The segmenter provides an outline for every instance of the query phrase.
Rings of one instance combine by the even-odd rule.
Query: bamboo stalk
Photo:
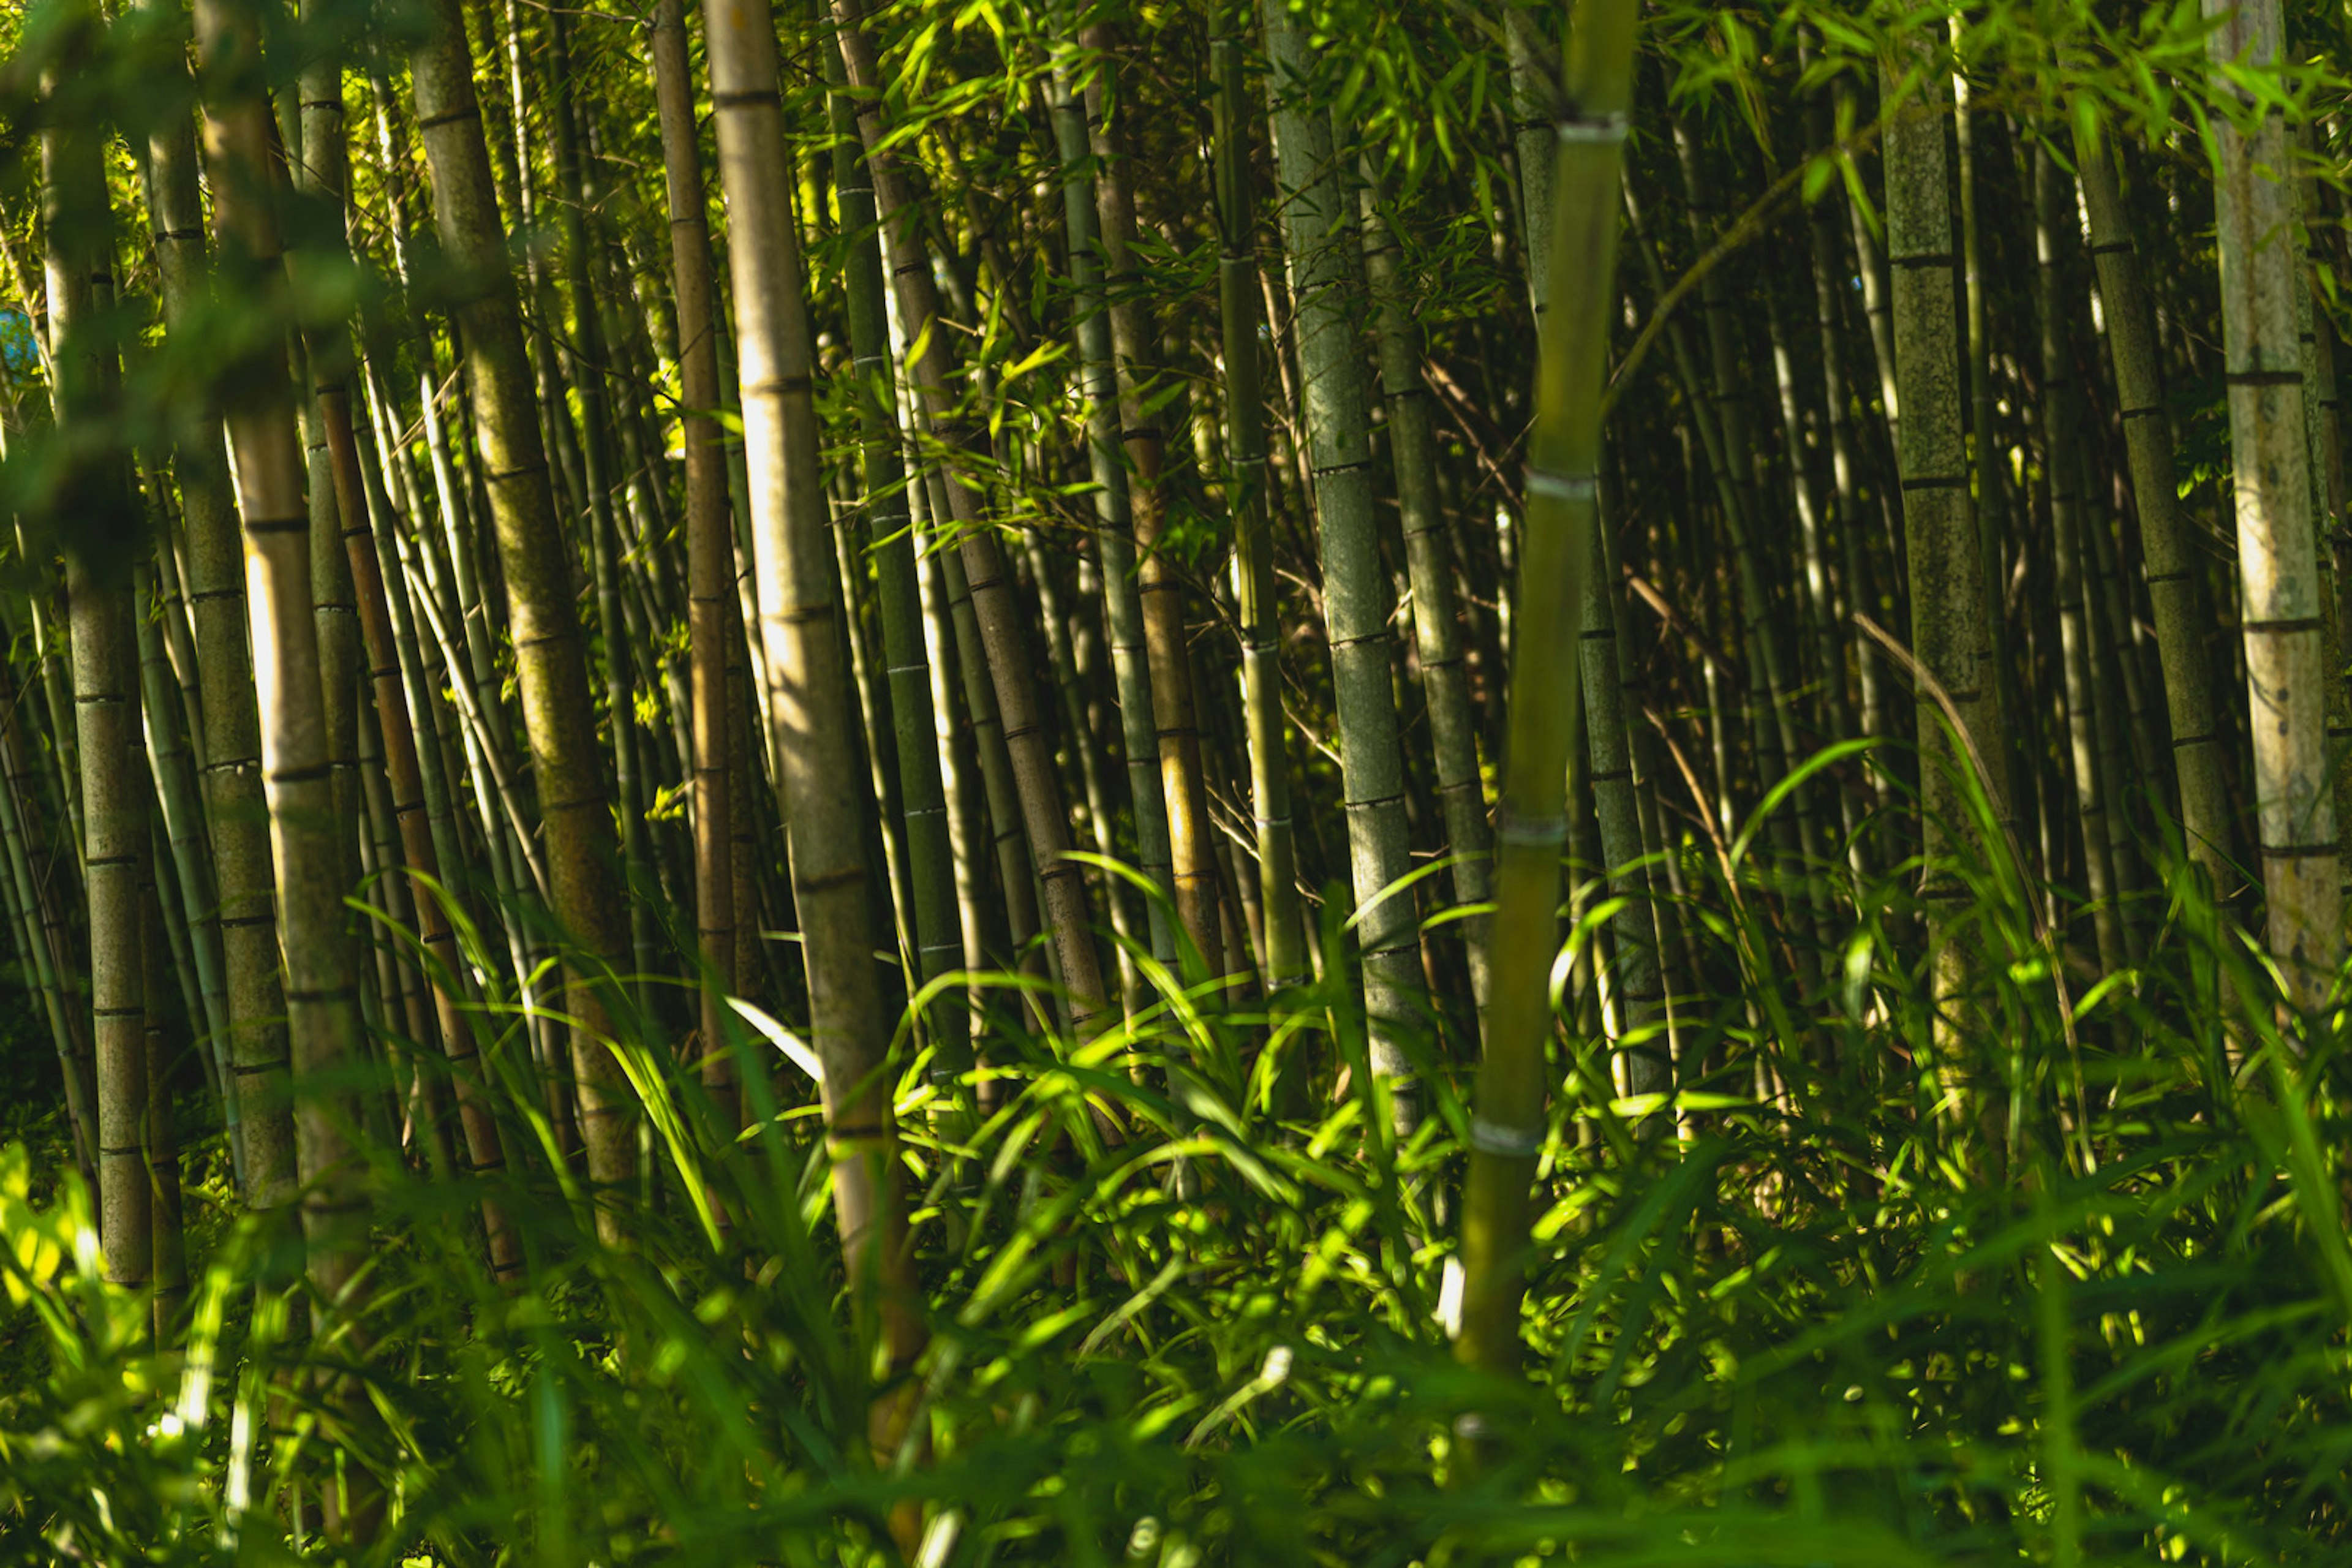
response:
[[[2290,237],[2293,198],[2283,117],[2274,108],[2261,114],[2250,131],[2223,117],[2212,122],[2220,154],[2215,186],[2243,647],[2271,952],[2297,1006],[2314,1007],[2326,996],[2341,959],[2344,939],[2335,801],[2326,779],[2325,659],[2294,301],[2300,283]],[[2205,1],[2211,58],[2264,68],[2278,64],[2284,44],[2278,0]]]
[[[134,524],[134,502],[123,470],[109,462],[81,489],[83,544],[66,558],[76,749],[79,763],[89,952],[88,967],[95,1061],[99,1229],[105,1279],[125,1289],[143,1289],[152,1279],[151,1205],[145,1134],[149,1097],[143,1017],[146,984],[140,884],[148,836],[139,747],[134,615],[129,558],[87,547],[89,541],[126,534]],[[111,284],[110,215],[99,141],[90,132],[52,120],[40,142],[47,317],[56,374],[51,394],[57,426],[66,433],[102,426],[120,395],[119,368],[94,316]],[[67,66],[54,66],[43,74],[44,95],[56,96]]]
[[[2037,144],[2032,160],[2042,368],[2043,465],[2050,505],[2069,754],[2100,972],[2113,974],[2127,963],[2117,910],[2104,777],[2108,760],[2098,754],[2094,713],[2097,700],[2084,613],[2082,465],[2076,447],[2080,415],[2065,326],[2069,302],[2059,245],[2065,192],[2046,147]]]
[[[819,1058],[836,1209],[849,1278],[878,1321],[879,1340],[894,1370],[907,1367],[925,1342],[904,1226],[887,1063],[889,1030],[882,1013],[872,947],[874,899],[862,853],[861,805],[850,739],[854,712],[835,629],[835,569],[822,479],[799,241],[782,174],[790,166],[778,82],[773,13],[765,0],[712,0],[706,12],[721,181],[731,216],[730,246],[767,684],[763,696],[772,716],[810,990],[812,1043]],[[913,1385],[901,1384],[875,1403],[868,1430],[877,1456],[894,1457],[908,1430]]]
[[[1044,891],[1045,921],[1069,1002],[1073,1025],[1081,1037],[1090,1034],[1106,1000],[1080,867],[1066,858],[1069,825],[1045,732],[1027,630],[992,531],[983,525],[982,500],[959,468],[943,472],[946,506],[933,515],[950,519],[1012,767],[1017,777],[1020,817]],[[908,361],[907,370],[938,439],[950,449],[984,458],[986,438],[958,412],[931,267],[916,226],[917,210],[898,160],[885,145],[878,66],[872,44],[865,36],[859,0],[831,0],[836,36],[850,86],[859,94],[857,117],[890,259],[903,331],[925,350]]]
[[[1535,1160],[1546,1142],[1544,1051],[1556,1026],[1547,985],[1557,947],[1558,861],[1566,835],[1561,784],[1579,740],[1580,687],[1572,661],[1578,642],[1595,515],[1623,143],[1632,101],[1633,47],[1640,8],[1627,0],[1581,0],[1571,17],[1554,168],[1549,299],[1540,347],[1536,423],[1530,433],[1526,537],[1504,786],[1499,816],[1492,1002],[1485,1061],[1477,1076],[1463,1228],[1464,1295],[1457,1352],[1464,1363],[1497,1375],[1516,1369]]]
[[[2172,747],[2172,765],[2189,854],[2217,895],[2227,896],[2238,880],[2232,864],[2237,836],[2226,794],[2223,761],[2227,742],[2212,685],[2196,555],[2174,480],[2174,437],[2161,377],[2153,308],[2116,183],[2111,150],[2079,134],[2074,147],[2099,284],[2103,321],[2124,424],[2147,589],[2156,626]]]
[[[1394,889],[1412,870],[1404,805],[1406,784],[1391,677],[1391,584],[1379,559],[1369,430],[1357,327],[1361,258],[1350,198],[1343,196],[1328,115],[1305,97],[1312,65],[1307,31],[1286,0],[1265,0],[1263,26],[1269,68],[1267,91],[1297,339],[1303,423],[1313,482],[1326,623],[1339,737],[1350,870],[1372,1071],[1389,1080],[1399,1131],[1418,1125],[1421,1106],[1404,1037],[1424,1014],[1415,898]]]
[[[411,58],[417,114],[431,174],[440,244],[467,283],[458,311],[507,601],[543,833],[551,910],[578,951],[565,954],[571,1058],[580,1129],[592,1181],[614,1191],[634,1183],[637,1153],[625,1086],[609,1044],[614,1028],[604,976],[621,973],[629,947],[620,884],[613,872],[614,843],[572,584],[573,566],[558,523],[512,279],[504,261],[505,230],[496,205],[460,6],[456,0],[435,0],[430,36]],[[598,1231],[609,1245],[621,1241],[617,1214],[599,1205]]]
[[[1127,490],[1138,560],[1137,570],[1173,900],[1179,922],[1211,974],[1225,973],[1217,911],[1217,880],[1202,752],[1202,735],[1187,635],[1184,576],[1169,551],[1170,484],[1162,420],[1164,346],[1135,257],[1137,225],[1128,132],[1116,88],[1117,41],[1110,22],[1097,18],[1079,31],[1078,43],[1095,56],[1095,71],[1086,92],[1087,132],[1102,254],[1103,287],[1116,362],[1119,437],[1129,475]],[[1107,551],[1103,560],[1107,583],[1114,563]]]
[[[729,1037],[726,996],[736,989],[740,970],[732,866],[734,796],[740,784],[730,766],[728,665],[733,592],[729,479],[716,415],[719,400],[714,275],[682,0],[657,0],[651,25],[652,58],[665,174],[674,293],[678,321],[681,444],[684,451],[697,939],[705,970],[700,994],[701,1074],[722,1131],[740,1130],[740,1067],[723,1045]]]
[[[1071,62],[1057,58],[1049,82],[1049,108],[1060,164],[1068,275],[1075,298],[1072,330],[1079,357],[1078,381],[1086,404],[1086,436],[1108,640],[1141,871],[1173,896],[1176,889],[1166,757],[1161,755],[1152,639],[1139,569],[1131,477],[1123,452],[1124,410],[1103,273],[1108,248],[1097,205],[1086,109],[1074,85]],[[1172,965],[1176,951],[1167,913],[1155,901],[1146,914],[1153,957]],[[1124,998],[1130,1016],[1143,1001],[1139,983],[1123,962]],[[1073,713],[1073,723],[1083,749],[1086,732]],[[1113,889],[1110,904],[1116,913],[1121,896]]]
[[[296,1168],[272,866],[238,519],[220,426],[209,424],[182,435],[173,458],[188,544],[187,588],[196,643],[204,734],[204,790],[215,874],[228,1025],[226,1110],[244,1199],[255,1210],[273,1210],[290,1199]],[[211,284],[193,122],[185,114],[164,117],[151,134],[144,163],[149,212],[168,331],[185,330]]]
[[[272,345],[239,367],[239,395],[226,414],[244,532],[248,616],[260,719],[261,758],[286,970],[287,1037],[296,1082],[296,1153],[303,1186],[299,1203],[313,1281],[327,1304],[348,1309],[366,1254],[369,1208],[363,1175],[349,1131],[356,1121],[348,1084],[362,1050],[356,976],[343,905],[350,863],[338,838],[328,719],[313,605],[310,516],[293,388],[285,359]],[[223,280],[241,295],[283,309],[287,291],[272,175],[258,18],[244,0],[199,0],[195,8],[206,159]]]
[[[1940,121],[1934,112],[1896,113],[1884,142],[1888,249],[1893,267],[1892,326],[1902,414],[1895,439],[1909,580],[1910,649],[1951,698],[1964,727],[1980,740],[1993,734],[1992,671],[1986,667],[1983,630],[1986,603],[1962,416],[1965,380],[1958,331],[1950,177]],[[1951,1074],[1966,1035],[1958,1011],[1967,1004],[1979,967],[1962,935],[1968,890],[1951,858],[1968,837],[1971,816],[1960,771],[1969,765],[1924,686],[1914,696],[1920,764],[1922,880],[1937,1026]],[[1948,79],[1923,61],[1909,65],[1908,86],[1931,112],[1943,102]],[[2007,752],[1996,749],[1989,757],[1996,774],[1981,781],[1998,813],[2011,795],[2000,773]],[[1895,104],[1905,89],[1889,69],[1883,74],[1882,102]]]
[[[1212,0],[1211,14],[1220,247],[1219,293],[1229,470],[1225,479],[1225,504],[1234,516],[1236,612],[1240,633],[1243,689],[1267,987],[1275,992],[1305,980],[1308,971],[1292,822],[1289,767],[1279,668],[1279,607],[1267,505],[1268,466],[1257,336],[1259,322],[1255,230],[1249,150],[1249,101],[1245,94],[1242,47],[1230,0]]]

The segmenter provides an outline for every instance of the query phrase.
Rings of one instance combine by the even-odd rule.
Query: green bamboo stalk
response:
[[[221,963],[216,900],[212,890],[211,853],[204,837],[197,770],[188,749],[177,682],[165,656],[152,565],[143,561],[134,567],[135,608],[149,609],[136,617],[149,758],[181,898],[181,911],[190,934],[191,961],[198,975],[199,1018],[209,1039],[227,1038],[228,1009]]]
[[[604,649],[604,691],[617,795],[632,968],[640,1013],[654,1015],[652,980],[656,965],[654,926],[644,900],[635,892],[653,874],[644,812],[651,795],[640,751],[635,706],[635,650],[646,647],[652,638],[628,629],[620,535],[612,500],[617,487],[614,422],[606,382],[609,351],[597,294],[590,219],[593,190],[582,163],[567,13],[557,7],[547,12],[551,95],[546,119],[551,129],[572,329],[566,353],[568,378],[582,405],[579,437],[589,525],[590,558]],[[567,427],[570,418],[559,408],[550,416]]]
[[[135,630],[130,562],[124,555],[81,548],[66,558],[76,743],[79,770],[89,953],[88,969],[95,1054],[100,1236],[105,1277],[110,1285],[142,1290],[152,1279],[151,1208],[145,1134],[148,1092],[143,1018],[145,982],[140,881],[148,837],[139,743]],[[53,117],[40,142],[47,318],[55,368],[51,396],[57,426],[65,433],[102,429],[120,394],[119,369],[94,318],[110,282],[111,223],[99,140],[89,130]],[[97,539],[131,528],[135,508],[124,472],[110,466],[87,493],[94,505],[80,525]],[[64,62],[43,72],[43,94],[54,97],[71,65]]]
[[[1626,901],[1612,923],[1620,966],[1615,979],[1622,995],[1620,1037],[1651,1027],[1664,1011],[1662,958],[1664,910],[1655,904],[1646,862],[1657,850],[1654,836],[1643,833],[1629,720],[1639,709],[1626,705],[1628,658],[1618,636],[1619,576],[1610,563],[1606,508],[1592,533],[1581,612],[1584,617],[1579,649],[1597,824],[1611,893]],[[1539,334],[1549,309],[1555,128],[1546,110],[1556,107],[1557,86],[1539,62],[1526,13],[1512,11],[1513,85],[1519,123],[1520,217],[1530,299]],[[1653,1050],[1632,1050],[1623,1054],[1628,1092],[1644,1095],[1668,1087],[1673,1047],[1664,1061]]]
[[[820,49],[828,87],[828,113],[834,134],[834,185],[847,251],[845,272],[869,544],[874,563],[900,800],[908,851],[918,976],[927,985],[965,961],[952,839],[915,543],[896,406],[888,317],[875,202],[837,49]],[[970,1029],[933,1016],[929,1026],[939,1053],[935,1077],[946,1081],[970,1071],[972,1062]]]
[[[158,1345],[169,1345],[187,1294],[188,1281],[180,1161],[171,1078],[179,1058],[167,1022],[169,989],[165,931],[172,891],[160,884],[170,876],[171,858],[163,853],[159,836],[151,834],[148,855],[142,858],[151,873],[142,891],[144,1077],[148,1097],[142,1118],[150,1188],[150,1277],[153,1291],[152,1309],[152,1333]]]
[[[933,514],[950,519],[1012,768],[1017,779],[1019,813],[1044,894],[1045,921],[1077,1033],[1088,1035],[1106,1001],[1080,865],[1067,858],[1068,818],[1046,741],[1025,621],[992,530],[983,524],[983,500],[957,468],[942,473],[946,505]],[[878,62],[862,25],[863,9],[856,0],[832,0],[836,36],[850,86],[857,92],[857,118],[888,252],[903,331],[925,350],[906,365],[937,438],[947,447],[985,457],[985,436],[959,415],[931,265],[916,223],[919,210],[898,157],[885,146]]]
[[[1171,496],[1163,419],[1181,429],[1180,409],[1162,407],[1164,348],[1135,256],[1137,223],[1127,130],[1115,87],[1116,40],[1111,24],[1098,16],[1079,30],[1078,42],[1096,62],[1086,93],[1087,132],[1102,257],[1102,282],[1116,362],[1117,414],[1129,477],[1126,493],[1136,548],[1138,581],[1173,899],[1179,923],[1211,973],[1223,973],[1214,858],[1186,621],[1184,576],[1166,549]],[[1104,556],[1106,584],[1110,580],[1114,561],[1108,550]],[[1139,804],[1139,822],[1149,815]]]
[[[89,1047],[72,1015],[73,1003],[62,984],[56,943],[45,914],[46,898],[32,871],[30,818],[34,804],[22,764],[24,755],[15,716],[15,700],[9,700],[6,712],[0,712],[0,770],[5,773],[5,788],[0,788],[0,834],[5,834],[9,900],[30,972],[39,992],[59,1063],[77,1164],[89,1190],[96,1190],[98,1137],[94,1063]]]
[[[1455,860],[1450,875],[1457,905],[1484,904],[1491,892],[1491,842],[1454,590],[1455,560],[1437,489],[1437,453],[1422,367],[1424,347],[1400,276],[1400,241],[1391,215],[1384,208],[1373,162],[1366,156],[1361,195],[1365,266],[1374,307],[1378,367],[1405,546],[1415,653],[1428,719],[1447,851]],[[1484,916],[1461,922],[1475,1002],[1483,1015],[1490,994],[1486,949],[1487,921]],[[1612,867],[1639,858],[1639,843],[1608,842],[1603,852]],[[1614,617],[1605,605],[1611,591],[1604,582],[1600,606],[1601,635],[1614,637]],[[1612,648],[1604,666],[1613,676]]]
[[[1080,391],[1086,401],[1086,435],[1107,633],[1141,872],[1173,895],[1176,879],[1150,640],[1139,568],[1132,502],[1134,480],[1122,459],[1123,414],[1114,342],[1103,278],[1105,244],[1092,174],[1095,165],[1083,101],[1074,84],[1072,63],[1057,58],[1046,90],[1060,166],[1068,274],[1074,297],[1072,331],[1078,350]],[[1166,911],[1155,901],[1147,913],[1154,959],[1172,965],[1176,952]],[[1123,962],[1124,998],[1130,1016],[1142,1000],[1139,983]],[[1087,731],[1074,711],[1071,723],[1083,749]],[[1112,889],[1111,908],[1119,908],[1119,892]]]
[[[1566,833],[1561,784],[1579,741],[1580,688],[1574,667],[1598,498],[1603,382],[1608,353],[1623,142],[1632,103],[1633,47],[1640,8],[1629,0],[1581,0],[1571,16],[1555,161],[1549,306],[1539,352],[1536,422],[1530,433],[1525,546],[1504,784],[1499,817],[1491,1005],[1485,1061],[1477,1076],[1463,1232],[1464,1295],[1457,1352],[1464,1363],[1498,1375],[1516,1369],[1535,1160],[1545,1143],[1546,1047],[1556,1027],[1548,981],[1556,953],[1559,861]]]
[[[1909,79],[1919,108],[1895,110],[1884,142],[1886,229],[1893,270],[1892,322],[1901,413],[1895,437],[1908,570],[1911,650],[1946,692],[1996,775],[1981,781],[1997,811],[2011,795],[2003,776],[2006,750],[1994,745],[1993,672],[1985,666],[1983,626],[1987,600],[1971,498],[1962,413],[1966,382],[1958,331],[1950,179],[1939,110],[1948,90],[1948,77],[1919,64]],[[1966,751],[1947,731],[1939,707],[1923,681],[1915,693],[1925,866],[1921,884],[1934,978],[1938,1039],[1957,1054],[1967,1034],[1955,1012],[1972,987],[1976,962],[1958,936],[1969,890],[1951,860],[1972,819],[1960,772],[1969,766]],[[1881,103],[1897,105],[1905,96],[1891,70],[1885,75]]]

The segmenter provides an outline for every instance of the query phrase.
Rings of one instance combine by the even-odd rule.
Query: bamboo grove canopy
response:
[[[2352,538],[2336,368],[2350,312],[2345,10],[2279,0],[2116,4],[972,0],[32,0],[0,12],[0,1562],[1384,1563],[2333,1560],[2352,1540],[2342,983],[2352,874]]]

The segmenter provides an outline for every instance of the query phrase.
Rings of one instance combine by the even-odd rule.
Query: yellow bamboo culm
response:
[[[1632,100],[1633,49],[1640,9],[1633,0],[1581,0],[1572,15],[1554,170],[1549,294],[1538,364],[1517,602],[1522,606],[1508,691],[1507,766],[1503,783],[1496,836],[1496,907],[1490,950],[1492,996],[1486,1055],[1476,1083],[1462,1241],[1464,1295],[1457,1353],[1465,1363],[1500,1374],[1516,1369],[1532,1175],[1545,1131],[1544,1049],[1554,1025],[1548,982],[1557,948],[1560,856],[1567,827],[1562,784],[1580,731],[1578,646],[1597,506],[1604,371],[1608,351],[1623,144]]]

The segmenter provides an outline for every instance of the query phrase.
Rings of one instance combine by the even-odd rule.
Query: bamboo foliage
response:
[[[1231,1464],[1283,1504],[1245,1514],[1275,1556],[1612,1552],[1577,1510],[1736,1491],[1755,1520],[1962,1429],[2042,1500],[1995,1521],[1966,1489],[1909,1488],[1904,1518],[2074,1563],[2087,1527],[2228,1552],[2114,1479],[2177,1458],[2210,1393],[2294,1391],[2276,1451],[2332,1452],[2336,1396],[2181,1347],[2158,1312],[2099,1340],[2069,1281],[2119,1304],[2154,1257],[2258,1258],[2299,1367],[2352,1288],[2324,1162],[2335,1114],[2281,1043],[2325,1028],[2344,966],[2329,528],[2342,507],[2334,310],[2347,139],[2322,36],[2293,53],[2270,0],[2115,33],[2084,17],[1901,5],[1843,15],[1307,4],[1004,8],[663,0],[635,17],[440,0],[403,20],[321,0],[293,7],[47,0],[0,23],[2,118],[0,379],[0,972],[17,975],[23,1158],[0,1150],[0,1268],[54,1352],[48,1381],[0,1391],[9,1506],[94,1562],[206,1532],[243,1552],[473,1552],[481,1494],[550,1562],[673,1540],[729,1562],[789,1544],[812,1561],[1085,1553],[1109,1487],[1134,1556],[1234,1556]],[[1755,1369],[1818,1352],[1824,1277],[1929,1304],[1849,1340],[1863,1407],[1787,1405],[1829,1436],[1751,1442]],[[1904,1374],[1895,1445],[1780,1479],[1881,1407],[1885,1366],[2035,1364],[2038,1401]],[[1339,1455],[1365,1422],[1348,1510],[1326,1508],[1265,1444]],[[2292,1215],[2163,1196],[2231,1191],[2247,1159],[2279,1164]],[[1451,1390],[1475,1389],[1447,1441],[1375,1425]],[[2165,1398],[2071,1412],[2092,1357],[2100,1388],[2155,1365]],[[1581,1500],[1523,1514],[1522,1437]],[[1398,1503],[1468,1476],[1481,1508],[1396,1524]],[[1955,1273],[1951,1236],[2023,1239],[2063,1272],[1979,1247]],[[1532,1405],[1491,1383],[1533,1350],[1550,1367]],[[992,1490],[992,1460],[1020,1444],[1039,1486]],[[2026,1283],[2037,1313],[1943,1312]],[[106,1487],[47,1502],[69,1452]],[[1753,1243],[1810,1237],[1794,1275]],[[593,1447],[593,1496],[552,1485]],[[459,1414],[470,1479],[437,1451]]]

